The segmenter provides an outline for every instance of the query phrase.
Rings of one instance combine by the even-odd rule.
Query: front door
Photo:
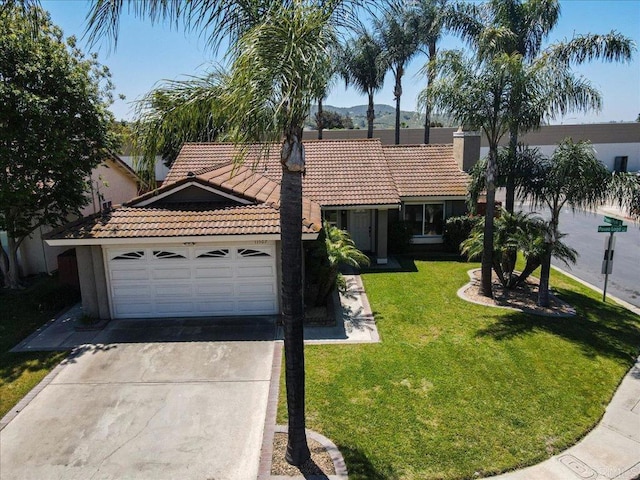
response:
[[[371,251],[372,249],[371,215],[370,210],[352,210],[350,213],[349,226],[348,230],[358,249],[362,251]]]

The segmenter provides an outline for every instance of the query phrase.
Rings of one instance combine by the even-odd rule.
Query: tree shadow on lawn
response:
[[[15,381],[22,377],[24,373],[34,373],[45,369],[50,370],[63,360],[67,352],[26,352],[24,353],[8,353],[0,357],[0,384],[7,384]]]
[[[505,340],[541,331],[547,332],[565,339],[580,346],[587,357],[599,355],[620,359],[627,363],[636,359],[640,351],[640,317],[622,307],[611,304],[605,304],[600,301],[566,289],[559,289],[560,297],[576,308],[577,314],[572,317],[547,317],[515,312],[499,316],[495,323],[479,331],[477,336],[489,336],[499,340]]]
[[[361,450],[355,447],[351,447],[340,445],[339,449],[343,456],[349,471],[349,479],[354,480],[387,480],[399,477],[389,465],[385,465],[382,470],[375,467],[365,453]]]

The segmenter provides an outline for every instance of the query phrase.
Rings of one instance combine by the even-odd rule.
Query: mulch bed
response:
[[[287,443],[287,434],[276,432],[274,436],[272,464],[271,469],[271,475],[299,477],[303,475],[335,475],[335,470],[333,462],[329,454],[324,447],[318,442],[308,437],[307,439],[309,448],[311,452],[311,458],[304,464],[300,468],[293,466],[286,462],[285,458]]]
[[[549,307],[542,307],[537,304],[539,280],[534,277],[529,277],[524,285],[514,289],[507,289],[503,287],[494,272],[493,277],[493,299],[480,295],[479,290],[481,274],[480,269],[474,269],[469,272],[472,281],[461,292],[461,297],[467,300],[489,306],[513,308],[528,313],[545,316],[556,316],[561,317],[572,316],[576,313],[573,307],[556,296],[550,293],[550,303]]]

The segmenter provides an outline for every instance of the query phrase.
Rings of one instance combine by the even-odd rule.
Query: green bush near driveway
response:
[[[380,344],[306,346],[307,394],[307,426],[334,440],[344,455],[351,479],[455,479],[478,478],[536,463],[572,445],[597,424],[623,375],[632,365],[640,347],[640,318],[613,303],[602,304],[595,292],[554,272],[551,284],[560,296],[577,308],[578,316],[569,318],[540,317],[468,303],[456,297],[456,291],[469,280],[466,271],[478,265],[444,261],[416,261],[404,272],[363,274],[363,279],[382,339]],[[285,422],[284,389],[280,399],[279,423]]]
[[[79,300],[79,293],[67,287],[59,285],[55,276],[38,278],[27,289],[19,291],[0,290],[0,417],[2,417],[66,356],[66,352],[11,353],[8,351],[42,325],[53,318],[64,308],[74,304]]]

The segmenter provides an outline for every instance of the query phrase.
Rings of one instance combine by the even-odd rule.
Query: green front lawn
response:
[[[306,346],[308,427],[324,434],[336,443],[346,459],[351,479],[458,479],[484,476],[536,463],[574,444],[598,422],[620,380],[633,363],[640,346],[640,317],[610,303],[602,304],[594,292],[553,271],[551,283],[561,296],[579,310],[576,318],[546,318],[472,304],[457,298],[456,291],[469,280],[466,271],[476,264],[441,261],[415,261],[416,270],[403,273],[370,273],[362,275],[382,340],[382,344]],[[286,422],[284,389],[280,397],[279,423]]]
[[[25,289],[17,292],[0,289],[0,418],[4,415],[42,379],[52,369],[66,356],[66,352],[8,353],[9,350],[42,325],[51,319],[64,308],[78,301],[78,294],[65,287],[58,285],[56,277],[42,277]]]

